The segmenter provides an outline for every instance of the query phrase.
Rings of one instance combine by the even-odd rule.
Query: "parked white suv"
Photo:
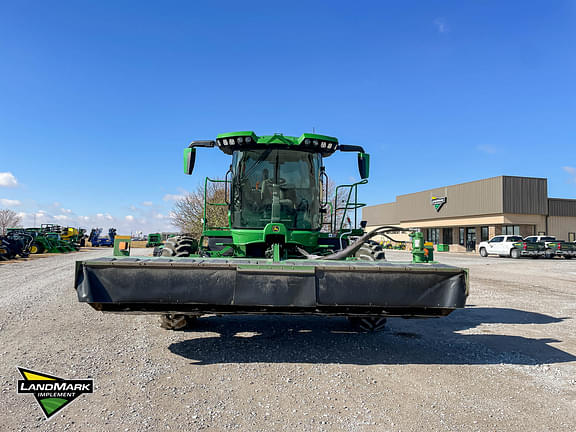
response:
[[[488,241],[481,242],[479,246],[479,252],[482,257],[486,257],[489,255],[497,255],[516,258],[516,256],[513,256],[514,251],[518,251],[518,255],[520,255],[520,251],[514,247],[514,243],[520,242],[524,241],[521,236],[511,235],[500,235],[494,237]]]

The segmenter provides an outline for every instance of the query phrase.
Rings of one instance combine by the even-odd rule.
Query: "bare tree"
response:
[[[172,224],[180,229],[181,232],[188,233],[196,238],[200,238],[203,229],[204,209],[204,186],[198,186],[196,190],[189,193],[176,202],[171,214]],[[206,227],[228,227],[228,207],[224,205],[212,205],[208,204],[206,207]],[[210,183],[209,181],[206,196],[206,202],[212,204],[221,203],[225,203],[225,188],[224,183]]]
[[[5,235],[7,231],[7,228],[11,228],[16,227],[20,224],[21,220],[17,213],[9,209],[2,209],[0,212],[0,235]]]

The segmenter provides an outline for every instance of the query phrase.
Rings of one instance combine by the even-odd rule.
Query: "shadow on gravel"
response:
[[[229,316],[200,318],[192,330],[187,330],[186,334],[195,335],[191,339],[171,344],[169,348],[171,352],[189,359],[196,365],[203,365],[223,363],[326,363],[366,365],[375,364],[509,364],[533,365],[576,361],[576,356],[549,345],[560,341],[551,338],[534,339],[517,336],[503,335],[508,329],[494,329],[492,335],[490,325],[482,327],[481,334],[458,334],[482,324],[513,324],[542,325],[558,323],[566,319],[513,309],[493,308],[473,308],[454,312],[448,318],[421,320],[390,319],[388,330],[372,334],[358,333],[351,329],[346,319],[337,317],[270,316]]]

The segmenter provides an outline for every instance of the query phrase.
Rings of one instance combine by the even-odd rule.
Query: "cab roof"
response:
[[[260,148],[264,146],[268,146],[276,148],[281,148],[303,150],[320,153],[324,156],[328,156],[335,152],[338,148],[338,139],[330,136],[310,133],[305,133],[298,137],[279,134],[258,136],[252,131],[240,131],[221,134],[217,135],[216,144],[221,150],[228,154],[232,154],[235,150],[240,150],[244,148]]]

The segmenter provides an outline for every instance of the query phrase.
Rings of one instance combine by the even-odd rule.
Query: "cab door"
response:
[[[504,237],[502,236],[497,236],[488,241],[488,253],[491,254],[500,254],[504,253],[503,248],[503,243]]]

